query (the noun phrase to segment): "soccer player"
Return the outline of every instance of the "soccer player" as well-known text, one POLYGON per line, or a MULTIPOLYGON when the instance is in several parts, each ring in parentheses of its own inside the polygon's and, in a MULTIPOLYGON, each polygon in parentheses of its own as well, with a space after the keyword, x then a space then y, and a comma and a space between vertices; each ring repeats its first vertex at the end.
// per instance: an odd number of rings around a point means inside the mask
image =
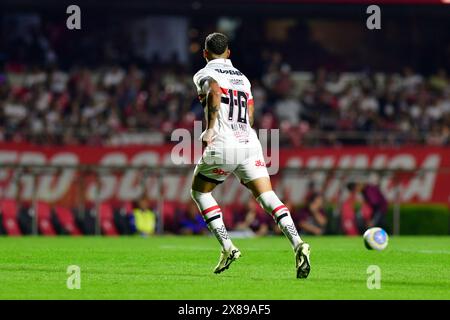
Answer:
POLYGON ((284 205, 273 191, 267 169, 263 157, 262 148, 255 131, 252 127, 254 120, 254 106, 250 82, 244 74, 234 67, 229 58, 228 38, 222 33, 212 33, 206 37, 203 55, 207 62, 206 66, 195 74, 193 78, 200 100, 204 107, 207 127, 200 137, 205 147, 202 157, 195 168, 191 191, 191 195, 203 216, 210 231, 214 234, 221 245, 222 249, 219 262, 215 268, 213 273, 220 273, 229 268, 230 264, 241 256, 239 249, 232 243, 222 218, 222 212, 211 192, 232 173, 248 188, 265 211, 270 214, 291 243, 295 256, 297 278, 306 278, 310 271, 310 246, 300 238, 288 208, 284 205))

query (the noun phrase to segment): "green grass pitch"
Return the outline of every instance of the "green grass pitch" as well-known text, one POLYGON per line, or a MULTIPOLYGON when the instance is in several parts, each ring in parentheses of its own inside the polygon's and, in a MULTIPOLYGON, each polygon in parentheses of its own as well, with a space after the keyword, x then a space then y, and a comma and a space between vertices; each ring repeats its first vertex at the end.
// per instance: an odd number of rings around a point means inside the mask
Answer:
POLYGON ((42 237, 0 238, 0 299, 255 299, 450 299, 450 237, 392 237, 387 250, 380 252, 365 250, 361 237, 304 237, 311 245, 312 269, 308 280, 295 279, 294 258, 287 240, 281 237, 268 237, 233 240, 242 252, 242 258, 231 265, 230 269, 219 275, 213 274, 212 270, 218 260, 219 248, 216 240, 211 237, 185 237, 163 236, 150 238, 130 237, 84 237, 74 238, 66 237, 48 238, 42 237), (79 265, 81 272, 81 289, 69 290, 66 285, 68 276, 66 272, 69 265, 79 265), (367 267, 375 264, 381 268, 381 288, 369 290, 367 286, 367 267))

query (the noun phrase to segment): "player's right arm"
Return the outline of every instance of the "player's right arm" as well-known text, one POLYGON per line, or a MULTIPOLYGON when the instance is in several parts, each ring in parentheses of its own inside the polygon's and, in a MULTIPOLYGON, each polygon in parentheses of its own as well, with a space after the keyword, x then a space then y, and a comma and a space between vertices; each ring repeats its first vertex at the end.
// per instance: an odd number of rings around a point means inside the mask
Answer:
POLYGON ((249 89, 247 96, 248 100, 247 101, 247 107, 249 119, 249 123, 250 127, 253 127, 254 123, 254 101, 253 96, 251 92, 251 84, 247 77, 245 79, 246 83, 249 89))

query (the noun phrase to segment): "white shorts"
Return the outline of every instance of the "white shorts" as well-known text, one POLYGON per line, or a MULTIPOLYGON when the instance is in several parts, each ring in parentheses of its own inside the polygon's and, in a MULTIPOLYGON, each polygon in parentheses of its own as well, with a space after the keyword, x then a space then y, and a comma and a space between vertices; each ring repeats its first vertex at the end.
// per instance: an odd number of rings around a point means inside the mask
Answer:
POLYGON ((259 142, 251 147, 230 147, 226 148, 220 147, 207 147, 195 168, 194 175, 198 175, 205 180, 216 183, 222 183, 232 172, 244 184, 261 177, 269 177, 260 143, 259 142))

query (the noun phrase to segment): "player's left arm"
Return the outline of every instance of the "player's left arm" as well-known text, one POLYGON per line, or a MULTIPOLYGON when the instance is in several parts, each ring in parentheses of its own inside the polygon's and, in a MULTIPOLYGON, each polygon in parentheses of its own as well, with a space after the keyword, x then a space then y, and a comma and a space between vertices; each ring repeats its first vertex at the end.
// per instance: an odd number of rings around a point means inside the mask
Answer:
POLYGON ((253 127, 254 121, 254 103, 253 99, 249 99, 248 103, 247 103, 249 118, 249 122, 251 127, 253 127))

